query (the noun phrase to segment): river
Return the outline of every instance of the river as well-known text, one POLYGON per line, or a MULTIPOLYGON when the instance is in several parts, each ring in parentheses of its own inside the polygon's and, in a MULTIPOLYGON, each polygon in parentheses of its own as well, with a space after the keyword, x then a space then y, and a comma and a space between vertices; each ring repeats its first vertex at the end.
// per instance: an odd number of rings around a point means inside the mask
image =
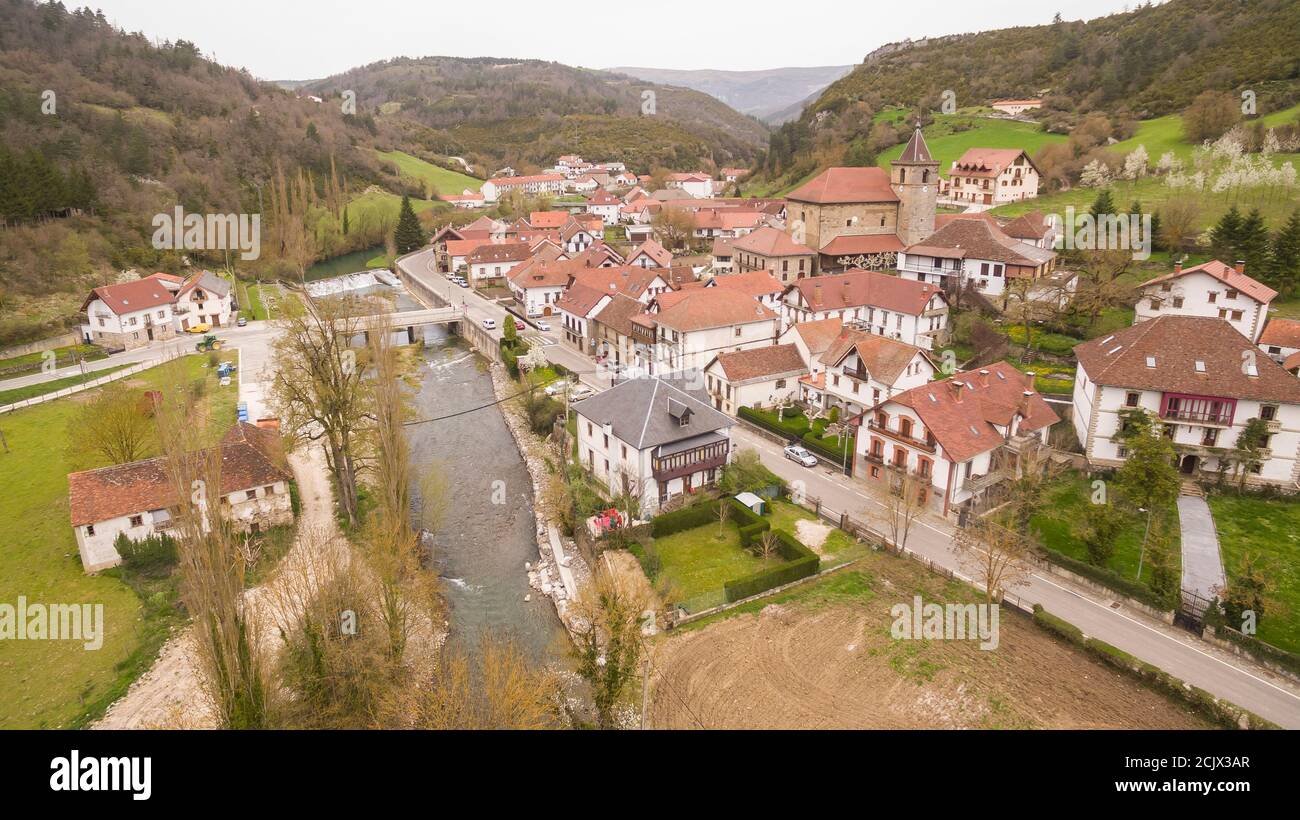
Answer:
POLYGON ((306 270, 303 281, 311 281, 363 271, 369 268, 367 262, 373 258, 385 254, 384 246, 377 246, 372 248, 355 251, 315 263, 306 270))
MULTIPOLYGON (((484 631, 513 637, 530 658, 548 664, 562 659, 568 639, 551 600, 528 586, 525 563, 538 560, 530 476, 499 409, 495 405, 431 423, 408 427, 413 470, 415 509, 421 509, 419 478, 431 470, 442 470, 448 481, 444 519, 431 537, 430 562, 441 578, 451 611, 452 637, 471 648, 484 631)), ((478 356, 441 326, 426 328, 422 386, 412 398, 413 415, 418 418, 438 417, 489 404, 495 400, 491 379, 478 356)))

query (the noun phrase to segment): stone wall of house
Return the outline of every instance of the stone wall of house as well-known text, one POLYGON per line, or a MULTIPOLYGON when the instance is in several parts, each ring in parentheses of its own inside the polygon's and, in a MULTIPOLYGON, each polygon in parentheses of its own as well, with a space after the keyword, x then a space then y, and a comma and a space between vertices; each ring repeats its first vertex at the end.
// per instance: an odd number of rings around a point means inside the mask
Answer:
POLYGON ((132 350, 147 346, 155 342, 171 340, 178 335, 176 329, 170 322, 152 325, 153 339, 149 338, 148 328, 141 326, 134 330, 123 332, 113 332, 96 329, 92 329, 91 334, 93 343, 109 349, 121 349, 132 350))

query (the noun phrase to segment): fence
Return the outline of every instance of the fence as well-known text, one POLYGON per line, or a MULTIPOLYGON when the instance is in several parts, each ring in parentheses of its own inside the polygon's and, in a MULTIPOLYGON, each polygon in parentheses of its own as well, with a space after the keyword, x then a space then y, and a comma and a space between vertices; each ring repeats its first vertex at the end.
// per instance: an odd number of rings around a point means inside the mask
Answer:
POLYGON ((178 349, 166 355, 134 364, 92 380, 47 393, 0 407, 0 416, 14 411, 72 395, 87 390, 96 388, 108 383, 140 372, 188 354, 181 354, 178 349))

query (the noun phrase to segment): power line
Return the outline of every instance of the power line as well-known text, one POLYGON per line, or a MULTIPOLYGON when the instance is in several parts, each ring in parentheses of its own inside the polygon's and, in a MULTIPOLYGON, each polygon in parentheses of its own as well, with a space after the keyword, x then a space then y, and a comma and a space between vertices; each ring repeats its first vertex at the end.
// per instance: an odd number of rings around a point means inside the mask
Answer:
POLYGON ((436 417, 412 420, 403 422, 403 426, 408 426, 445 420, 475 412, 499 405, 557 381, 562 377, 557 376, 546 382, 531 386, 531 387, 500 399, 470 408, 436 417))

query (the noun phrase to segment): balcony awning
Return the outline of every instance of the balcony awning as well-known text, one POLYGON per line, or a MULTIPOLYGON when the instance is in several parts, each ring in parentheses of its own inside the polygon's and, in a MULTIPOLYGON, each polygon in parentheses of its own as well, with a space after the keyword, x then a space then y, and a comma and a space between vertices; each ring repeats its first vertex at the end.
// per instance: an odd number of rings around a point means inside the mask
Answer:
POLYGON ((656 457, 664 457, 706 446, 715 443, 728 440, 728 437, 716 432, 712 432, 703 435, 692 437, 661 445, 652 453, 656 457))

